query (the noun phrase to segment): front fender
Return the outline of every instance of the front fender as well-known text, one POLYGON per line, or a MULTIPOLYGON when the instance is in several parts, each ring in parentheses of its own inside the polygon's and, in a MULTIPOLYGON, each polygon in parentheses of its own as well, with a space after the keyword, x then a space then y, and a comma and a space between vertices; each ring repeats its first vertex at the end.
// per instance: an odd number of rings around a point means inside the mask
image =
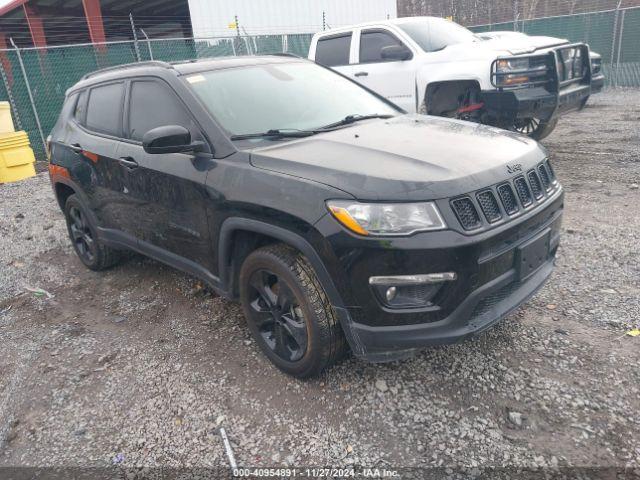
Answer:
POLYGON ((491 62, 482 61, 448 62, 430 63, 424 65, 418 69, 416 76, 416 83, 418 98, 418 105, 422 105, 428 86, 434 83, 452 81, 476 81, 480 86, 481 90, 492 89, 490 78, 490 68, 491 62))

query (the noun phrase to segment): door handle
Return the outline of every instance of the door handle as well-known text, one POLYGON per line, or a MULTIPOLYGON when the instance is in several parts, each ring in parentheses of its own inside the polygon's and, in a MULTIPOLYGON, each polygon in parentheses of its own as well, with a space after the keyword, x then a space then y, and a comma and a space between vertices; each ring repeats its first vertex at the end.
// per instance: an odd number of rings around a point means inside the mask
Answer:
POLYGON ((69 147, 72 151, 76 153, 81 153, 83 150, 79 143, 75 143, 70 145, 69 146, 69 147))
POLYGON ((368 72, 364 71, 360 71, 362 72, 358 72, 354 74, 354 76, 359 77, 364 76, 368 76, 368 72))
POLYGON ((138 167, 138 163, 132 157, 128 156, 126 157, 122 157, 118 160, 121 165, 126 167, 130 169, 133 169, 138 167))

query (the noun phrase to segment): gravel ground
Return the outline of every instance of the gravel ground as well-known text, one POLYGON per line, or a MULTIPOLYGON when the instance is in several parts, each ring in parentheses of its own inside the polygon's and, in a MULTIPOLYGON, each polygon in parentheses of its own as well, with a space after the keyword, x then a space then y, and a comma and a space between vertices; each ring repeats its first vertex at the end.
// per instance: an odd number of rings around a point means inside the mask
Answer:
POLYGON ((640 475, 640 337, 624 336, 626 330, 640 326, 640 218, 636 209, 640 202, 640 90, 621 90, 596 96, 584 111, 565 116, 556 131, 545 141, 567 194, 563 237, 556 273, 546 287, 531 301, 489 332, 464 344, 430 349, 407 361, 374 366, 349 358, 318 379, 299 381, 281 374, 262 356, 243 325, 240 306, 207 293, 194 279, 140 256, 106 272, 96 273, 84 269, 68 245, 63 218, 55 202, 45 174, 0 189, 0 466, 125 466, 202 467, 228 465, 217 428, 225 426, 240 466, 327 465, 443 467, 454 469, 494 466, 515 467, 609 466, 626 467, 640 475), (54 296, 37 295, 26 288, 43 288, 54 296))

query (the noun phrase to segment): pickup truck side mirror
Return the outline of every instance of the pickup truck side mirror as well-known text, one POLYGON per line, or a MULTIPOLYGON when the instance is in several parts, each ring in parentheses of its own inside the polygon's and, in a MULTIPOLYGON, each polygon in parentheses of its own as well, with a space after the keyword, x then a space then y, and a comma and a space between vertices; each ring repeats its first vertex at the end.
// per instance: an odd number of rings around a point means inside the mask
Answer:
POLYGON ((403 61, 412 58, 412 54, 410 50, 406 47, 402 45, 389 45, 381 48, 381 58, 387 60, 396 60, 403 61))
POLYGON ((143 148, 147 153, 154 154, 189 152, 195 152, 202 151, 204 147, 204 143, 199 141, 192 142, 189 130, 182 126, 176 125, 169 125, 155 128, 145 133, 142 140, 143 148))

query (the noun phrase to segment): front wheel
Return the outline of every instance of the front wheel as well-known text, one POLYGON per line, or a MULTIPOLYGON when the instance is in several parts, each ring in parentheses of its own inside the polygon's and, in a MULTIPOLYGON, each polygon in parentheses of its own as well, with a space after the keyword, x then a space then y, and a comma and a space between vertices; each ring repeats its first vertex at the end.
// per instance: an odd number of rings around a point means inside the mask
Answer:
POLYGON ((555 128, 557 124, 557 119, 554 119, 548 122, 543 122, 539 119, 533 118, 527 118, 525 119, 520 119, 516 120, 512 128, 513 130, 526 135, 536 140, 540 140, 548 136, 555 128))
POLYGON ((265 355, 282 371, 298 378, 304 378, 317 375, 338 360, 346 350, 346 342, 338 320, 312 267, 301 253, 286 245, 278 244, 261 248, 251 253, 242 264, 239 279, 240 297, 248 328, 265 355))

